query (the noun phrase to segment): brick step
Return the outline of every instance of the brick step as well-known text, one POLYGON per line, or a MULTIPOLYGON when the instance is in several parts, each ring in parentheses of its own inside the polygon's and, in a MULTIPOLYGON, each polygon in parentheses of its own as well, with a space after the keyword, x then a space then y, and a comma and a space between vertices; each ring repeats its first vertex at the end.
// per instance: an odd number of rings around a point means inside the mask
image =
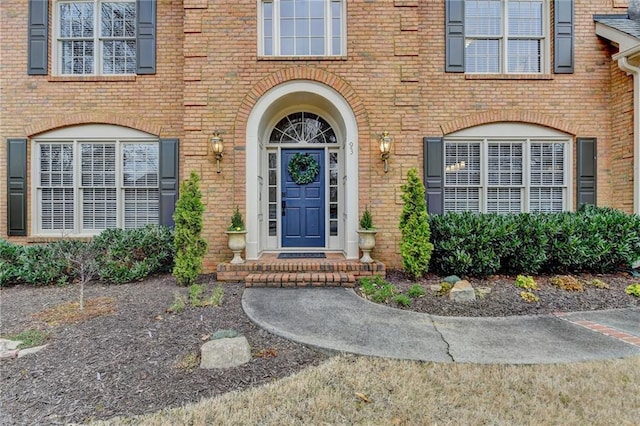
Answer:
POLYGON ((375 274, 379 274, 385 277, 385 266, 382 262, 362 263, 358 261, 335 261, 313 262, 285 262, 277 261, 273 262, 253 261, 249 261, 243 264, 238 264, 222 263, 217 266, 217 281, 245 281, 247 276, 274 273, 283 274, 324 273, 322 274, 339 273, 348 275, 352 275, 356 278, 363 276, 370 276, 375 274))
POLYGON ((356 279, 354 275, 349 273, 341 272, 269 272, 265 273, 251 273, 245 277, 245 283, 246 287, 354 287, 356 279))

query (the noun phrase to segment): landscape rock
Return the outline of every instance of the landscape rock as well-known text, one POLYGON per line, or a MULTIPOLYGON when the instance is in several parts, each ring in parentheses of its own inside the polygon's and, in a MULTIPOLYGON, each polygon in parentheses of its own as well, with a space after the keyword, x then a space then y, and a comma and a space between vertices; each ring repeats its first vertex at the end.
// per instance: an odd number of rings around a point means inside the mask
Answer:
POLYGON ((1 339, 0 337, 0 352, 2 352, 10 350, 14 350, 18 348, 18 346, 23 342, 19 341, 6 339, 1 339))
POLYGON ((243 336, 231 338, 224 338, 210 341, 204 344, 201 348, 201 361, 200 368, 207 369, 215 369, 236 367, 245 364, 251 360, 251 351, 247 339, 243 336))
POLYGON ((0 351, 0 360, 8 359, 12 359, 17 357, 19 352, 19 350, 15 349, 11 350, 0 351))
POLYGON ((450 300, 457 302, 467 302, 476 300, 476 296, 475 291, 471 284, 466 280, 462 280, 457 282, 456 282, 452 289, 450 290, 449 295, 450 300))
POLYGON ((24 349, 20 350, 18 353, 17 357, 20 358, 26 355, 34 354, 35 353, 39 352, 47 347, 49 345, 43 345, 41 346, 37 346, 24 349))

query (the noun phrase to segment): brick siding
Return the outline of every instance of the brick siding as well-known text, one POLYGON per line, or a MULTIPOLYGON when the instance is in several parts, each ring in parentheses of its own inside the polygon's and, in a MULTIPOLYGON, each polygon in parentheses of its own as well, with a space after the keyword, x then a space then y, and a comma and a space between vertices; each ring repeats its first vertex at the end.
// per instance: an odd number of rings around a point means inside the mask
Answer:
MULTIPOLYGON (((359 145, 360 205, 369 204, 379 230, 374 255, 390 267, 400 267, 397 225, 401 208, 400 187, 410 167, 422 168, 422 137, 443 135, 470 126, 504 120, 540 124, 575 136, 598 137, 598 203, 632 211, 632 81, 611 62, 612 47, 594 34, 593 14, 620 13, 611 0, 575 1, 575 74, 481 78, 444 72, 444 0, 397 0, 391 1, 349 0, 347 4, 347 56, 333 59, 258 58, 257 53, 257 1, 158 0, 157 27, 157 74, 122 78, 67 78, 26 75, 27 1, 6 2, 0 15, 2 72, 1 137, 32 137, 42 132, 79 123, 100 122, 131 127, 163 137, 180 138, 180 174, 183 179, 193 170, 201 174, 203 199, 206 206, 204 235, 210 245, 204 269, 214 271, 219 262, 230 259, 224 232, 234 206, 245 207, 245 163, 247 118, 261 95, 282 82, 307 79, 331 86, 347 100, 357 119, 359 145), (214 130, 222 130, 225 143, 222 173, 217 174, 206 144, 214 130), (376 138, 386 128, 394 139, 388 173, 383 173, 376 138)), ((0 151, 0 181, 6 182, 6 148, 0 151)), ((6 236, 6 219, 0 220, 0 237, 6 236)), ((6 202, 1 202, 0 217, 6 218, 6 202)), ((6 201, 6 185, 2 184, 0 198, 6 201)))

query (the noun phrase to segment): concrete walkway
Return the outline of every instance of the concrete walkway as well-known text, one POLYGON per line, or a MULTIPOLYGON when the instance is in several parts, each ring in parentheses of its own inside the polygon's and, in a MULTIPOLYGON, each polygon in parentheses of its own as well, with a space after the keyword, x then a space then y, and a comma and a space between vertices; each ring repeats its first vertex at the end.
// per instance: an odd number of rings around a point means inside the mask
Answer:
POLYGON ((442 362, 515 364, 563 363, 640 356, 640 308, 635 308, 601 311, 571 313, 560 315, 520 316, 495 318, 443 317, 390 308, 364 300, 351 289, 335 288, 282 289, 260 288, 246 288, 241 301, 246 314, 259 326, 273 333, 297 342, 328 350, 392 358, 442 362))

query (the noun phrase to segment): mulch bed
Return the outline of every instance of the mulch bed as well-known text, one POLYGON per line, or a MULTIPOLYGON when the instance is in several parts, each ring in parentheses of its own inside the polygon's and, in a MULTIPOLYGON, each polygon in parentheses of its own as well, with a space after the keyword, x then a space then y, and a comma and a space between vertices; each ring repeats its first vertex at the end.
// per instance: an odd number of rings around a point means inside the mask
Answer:
POLYGON ((626 294, 625 290, 628 285, 640 282, 639 278, 626 273, 612 274, 582 274, 575 276, 582 281, 590 281, 596 277, 609 285, 610 289, 602 289, 584 284, 584 291, 567 291, 551 284, 550 280, 553 276, 543 275, 534 277, 540 289, 533 292, 541 301, 533 303, 525 302, 519 294, 525 289, 514 286, 515 276, 494 276, 483 279, 467 278, 475 289, 483 287, 491 290, 485 297, 478 297, 475 301, 458 303, 450 300, 448 296, 436 296, 436 291, 429 288, 442 283, 443 278, 431 274, 420 280, 412 280, 400 271, 388 271, 387 280, 394 284, 404 294, 412 284, 420 283, 426 291, 426 296, 414 299, 410 307, 401 307, 391 300, 388 305, 392 307, 443 316, 467 316, 471 317, 550 314, 560 312, 584 311, 634 307, 640 307, 640 298, 626 294))
MULTIPOLYGON (((187 289, 178 286, 169 274, 134 283, 119 285, 88 284, 85 290, 85 299, 109 298, 115 301, 115 312, 72 324, 46 325, 36 314, 78 299, 78 286, 38 288, 23 286, 0 289, 0 327, 3 335, 16 334, 28 328, 39 328, 49 333, 48 347, 39 353, 16 359, 0 361, 0 390, 1 424, 63 424, 148 413, 276 380, 326 360, 329 355, 270 334, 254 325, 246 316, 241 308, 242 284, 224 284, 224 301, 221 307, 190 307, 180 314, 167 313, 166 309, 174 302, 176 293, 187 294, 187 289), (221 329, 234 329, 246 336, 252 348, 253 359, 243 366, 221 370, 200 370, 197 366, 200 347, 212 333, 221 329)), ((431 275, 419 281, 427 291, 427 296, 416 299, 408 309, 439 315, 482 316, 518 315, 640 306, 640 300, 624 293, 626 285, 640 281, 625 274, 597 276, 611 286, 608 290, 588 287, 582 292, 570 292, 551 286, 548 277, 536 277, 541 289, 535 292, 541 299, 539 303, 526 303, 520 296, 520 289, 513 286, 513 277, 498 276, 483 280, 470 280, 474 287, 490 287, 492 292, 475 302, 455 303, 445 297, 437 297, 429 286, 441 283, 441 278, 431 275)), ((388 271, 387 279, 404 292, 415 282, 398 271, 388 271)), ((202 276, 199 282, 206 283, 208 295, 217 284, 213 276, 202 276)))
MULTIPOLYGON (((41 352, 16 359, 0 361, 0 424, 66 424, 113 417, 154 412, 167 407, 176 407, 235 390, 241 390, 287 376, 326 359, 328 355, 265 332, 253 324, 246 316, 241 307, 242 286, 238 284, 224 285, 225 296, 221 307, 188 308, 178 315, 164 312, 172 304, 176 291, 186 295, 187 289, 177 285, 171 276, 159 276, 137 283, 118 285, 89 284, 85 290, 85 298, 109 297, 116 300, 116 313, 73 324, 49 326, 33 318, 34 314, 62 303, 78 300, 78 286, 42 288, 19 286, 0 290, 1 304, 0 324, 3 335, 15 334, 28 328, 39 328, 50 333, 49 346, 41 352), (233 329, 244 335, 250 343, 254 357, 249 363, 239 367, 221 370, 204 370, 190 367, 206 337, 221 329, 233 329)), ((208 294, 216 284, 213 278, 205 276, 200 280, 208 285, 208 294)))

